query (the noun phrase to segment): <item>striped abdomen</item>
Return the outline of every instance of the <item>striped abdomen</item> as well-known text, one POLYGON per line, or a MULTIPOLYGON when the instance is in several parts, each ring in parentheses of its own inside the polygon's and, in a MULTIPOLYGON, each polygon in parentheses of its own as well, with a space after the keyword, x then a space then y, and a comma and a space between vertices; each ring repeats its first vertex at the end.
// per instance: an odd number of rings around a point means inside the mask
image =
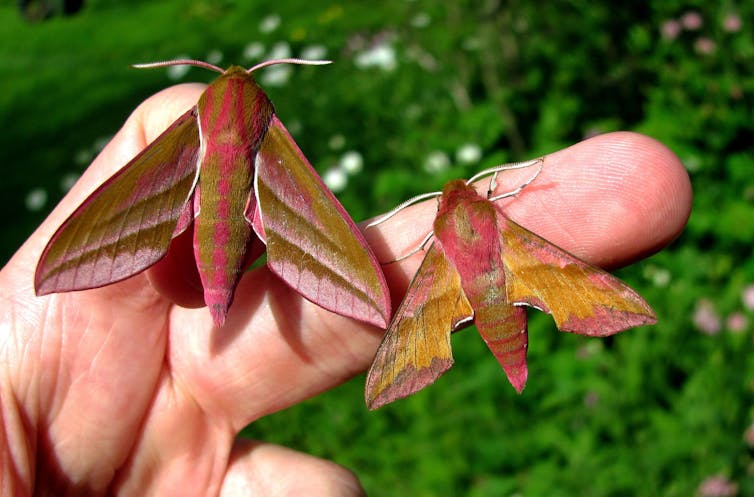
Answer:
POLYGON ((197 104, 200 124, 201 152, 198 192, 198 214, 195 221, 194 248, 197 265, 204 289, 205 301, 218 325, 223 323, 237 283, 245 268, 247 246, 252 235, 252 228, 244 216, 248 202, 256 202, 253 190, 254 162, 257 151, 273 112, 272 105, 253 79, 242 67, 232 67, 210 85, 197 104))

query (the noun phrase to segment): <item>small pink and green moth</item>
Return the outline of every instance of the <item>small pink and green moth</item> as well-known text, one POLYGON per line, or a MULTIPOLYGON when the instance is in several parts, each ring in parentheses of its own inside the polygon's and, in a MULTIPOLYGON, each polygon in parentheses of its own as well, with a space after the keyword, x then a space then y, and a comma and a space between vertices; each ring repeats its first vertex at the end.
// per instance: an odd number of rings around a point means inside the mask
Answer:
POLYGON ((188 64, 220 72, 220 76, 207 87, 197 103, 119 171, 90 195, 56 231, 41 255, 35 274, 35 288, 37 295, 95 288, 121 281, 150 267, 165 255, 172 239, 192 227, 195 259, 204 290, 204 299, 217 326, 223 326, 241 274, 267 248, 267 266, 303 297, 333 312, 385 328, 390 316, 390 296, 381 268, 357 226, 313 169, 275 113, 273 105, 251 75, 255 70, 278 63, 325 64, 330 62, 286 59, 265 61, 248 70, 234 65, 226 70, 201 61, 177 60, 140 65, 136 67, 157 67, 188 64))
MULTIPOLYGON (((432 234, 434 238, 397 311, 377 352, 367 376, 365 396, 368 407, 373 409, 412 394, 429 385, 452 366, 450 332, 473 320, 481 336, 504 370, 510 382, 519 393, 523 390, 528 376, 526 360, 528 341, 526 306, 533 307, 552 315, 560 331, 592 336, 608 336, 632 327, 654 323, 656 319, 652 309, 639 295, 615 277, 580 260, 508 219, 494 200, 517 194, 538 175, 544 159, 498 167, 481 173, 468 181, 456 180, 448 182, 441 193, 420 195, 417 199, 440 196, 432 234), (512 192, 492 197, 496 174, 502 170, 527 167, 538 164, 539 170, 531 179, 512 192), (481 196, 471 184, 475 179, 493 172, 487 197, 481 196)), ((373 223, 382 222, 415 199, 411 199, 373 223)))

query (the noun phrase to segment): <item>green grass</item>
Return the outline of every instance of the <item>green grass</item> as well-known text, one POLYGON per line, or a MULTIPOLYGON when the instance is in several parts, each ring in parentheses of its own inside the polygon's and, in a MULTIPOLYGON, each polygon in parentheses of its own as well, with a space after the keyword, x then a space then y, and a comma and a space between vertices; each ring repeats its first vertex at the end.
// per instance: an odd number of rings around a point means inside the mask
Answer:
MULTIPOLYGON (((754 7, 658 1, 646 5, 570 2, 478 8, 478 2, 427 3, 418 1, 354 2, 209 2, 205 1, 123 2, 91 0, 79 15, 27 25, 9 1, 0 6, 0 72, 2 76, 0 158, 6 178, 0 184, 5 207, 0 258, 5 262, 63 194, 61 179, 86 167, 75 158, 90 154, 97 139, 113 134, 139 101, 171 83, 163 70, 137 71, 128 64, 187 55, 205 59, 213 49, 223 52, 221 64, 242 63, 245 45, 260 41, 267 53, 278 42, 288 43, 294 56, 307 46, 323 46, 335 64, 320 68, 297 68, 286 86, 266 88, 283 120, 297 131, 296 140, 321 172, 335 164, 346 149, 363 154, 365 171, 353 177, 340 197, 356 220, 384 211, 412 194, 438 189, 447 178, 466 177, 488 165, 537 156, 578 141, 592 132, 631 129, 649 134, 669 145, 687 165, 695 190, 695 209, 686 232, 669 249, 619 273, 651 303, 659 315, 659 324, 603 340, 558 334, 548 317, 532 315, 529 383, 523 396, 516 395, 476 334, 469 329, 453 337, 456 365, 430 389, 372 413, 363 404, 363 376, 309 401, 255 422, 243 434, 285 444, 352 467, 373 495, 692 496, 707 477, 722 474, 739 485, 739 495, 754 495, 754 450, 742 437, 754 420, 753 310, 742 300, 746 288, 754 283, 754 158, 752 112, 754 97, 754 7), (387 40, 396 53, 396 69, 358 68, 354 61, 363 48, 387 40), (692 12, 702 16, 700 28, 682 28, 675 38, 662 37, 663 26, 692 12), (466 142, 478 145, 484 153, 479 163, 463 164, 453 157, 466 142), (42 210, 31 211, 24 205, 28 192, 44 190, 50 198, 42 210), (447 156, 449 167, 436 173, 424 170, 431 153, 447 156), (270 32, 260 31, 260 22, 272 13, 280 17, 280 27, 270 32), (739 30, 725 28, 731 14, 743 21, 739 30), (729 317, 746 319, 741 330, 725 322, 729 317), (716 316, 722 327, 711 332, 716 316)), ((210 81, 214 74, 193 68, 182 81, 210 81)))

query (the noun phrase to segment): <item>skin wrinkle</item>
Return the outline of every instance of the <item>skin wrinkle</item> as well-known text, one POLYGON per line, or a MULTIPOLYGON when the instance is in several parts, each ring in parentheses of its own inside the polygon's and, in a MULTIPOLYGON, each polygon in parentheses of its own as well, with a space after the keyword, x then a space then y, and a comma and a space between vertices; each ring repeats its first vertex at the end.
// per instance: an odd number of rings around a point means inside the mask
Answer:
MULTIPOLYGON (((76 391, 80 383, 86 383, 89 368, 79 371, 67 371, 61 363, 55 376, 57 380, 56 392, 61 392, 56 396, 59 400, 59 407, 54 417, 49 421, 50 425, 49 431, 54 444, 51 450, 58 460, 67 460, 79 461, 81 455, 91 448, 88 441, 82 440, 75 436, 75 430, 67 434, 66 429, 70 421, 70 414, 65 415, 71 400, 67 393, 71 391, 76 391), (70 454, 77 454, 77 457, 65 457, 70 454), (57 428, 60 424, 64 425, 62 429, 57 428), (82 445, 88 448, 82 451, 82 445), (72 377, 71 373, 76 373, 72 377)), ((78 366, 79 362, 74 359, 82 350, 82 342, 91 326, 91 317, 75 346, 64 339, 60 345, 61 351, 59 355, 65 355, 65 349, 76 350, 73 363, 78 366)), ((82 413, 80 417, 75 420, 77 424, 84 425, 81 421, 87 418, 87 413, 82 413)))
MULTIPOLYGON (((604 183, 602 198, 606 199, 606 207, 613 213, 603 218, 626 219, 636 219, 635 210, 637 198, 623 194, 616 195, 615 192, 625 190, 625 185, 630 181, 631 177, 637 173, 636 169, 629 170, 628 168, 614 167, 613 164, 619 164, 626 161, 622 160, 626 153, 626 147, 622 143, 620 146, 612 147, 612 154, 608 152, 606 160, 611 165, 607 181, 603 178, 595 178, 595 184, 600 180, 604 183)), ((614 236, 609 251, 614 252, 626 248, 625 241, 616 240, 614 236)), ((604 222, 601 227, 603 233, 595 233, 595 237, 601 236, 605 233, 610 233, 609 227, 604 222)))
MULTIPOLYGON (((359 354, 355 353, 350 341, 345 337, 338 334, 335 326, 327 324, 325 330, 328 336, 337 338, 329 342, 334 350, 336 355, 343 355, 347 354, 347 357, 352 358, 352 361, 346 361, 347 363, 354 364, 354 368, 350 371, 354 374, 360 373, 362 368, 355 366, 359 363, 358 358, 359 354)), ((320 372, 326 373, 329 377, 334 378, 340 373, 336 371, 333 371, 330 364, 326 362, 319 363, 315 362, 314 364, 320 372)), ((323 322, 328 323, 327 319, 323 319, 323 322)), ((325 310, 323 308, 323 312, 330 312, 325 310)))
MULTIPOLYGON (((668 149, 650 149, 645 153, 646 159, 642 161, 638 160, 631 161, 627 159, 635 156, 634 145, 639 136, 631 133, 622 133, 624 140, 615 142, 608 150, 612 152, 610 156, 616 164, 630 164, 634 168, 622 167, 613 167, 610 172, 609 183, 616 185, 617 189, 625 190, 624 185, 630 182, 634 176, 645 174, 642 168, 644 162, 658 162, 661 152, 668 149)), ((642 230, 651 233, 660 232, 665 220, 662 216, 645 216, 637 215, 637 209, 646 203, 644 197, 639 194, 629 195, 627 190, 626 194, 607 196, 613 200, 614 211, 619 211, 615 218, 629 220, 634 223, 640 218, 642 230)), ((678 198, 682 198, 686 192, 670 190, 667 176, 657 176, 656 179, 661 182, 663 192, 658 195, 659 201, 656 210, 660 212, 670 212, 678 198)), ((616 242, 608 249, 614 252, 625 252, 631 241, 625 238, 616 242)), ((645 250, 641 255, 652 253, 659 248, 659 243, 645 250)), ((614 266, 618 264, 611 261, 608 266, 614 266)), ((680 234, 680 230, 672 235, 674 237, 680 234)))
MULTIPOLYGON (((199 379, 194 376, 183 378, 178 375, 169 375, 169 380, 171 384, 174 398, 183 398, 190 399, 192 403, 200 411, 208 414, 210 419, 226 419, 227 414, 232 411, 233 406, 221 404, 216 405, 203 403, 199 400, 203 397, 201 394, 202 389, 190 388, 192 384, 203 385, 201 384, 211 385, 221 391, 224 390, 232 391, 231 386, 240 382, 241 378, 234 378, 232 382, 228 382, 225 384, 220 383, 208 375, 199 379), (176 393, 181 391, 182 395, 176 393)), ((223 428, 223 430, 234 431, 232 424, 223 428)))
POLYGON ((22 488, 24 482, 33 480, 34 471, 33 456, 34 451, 33 444, 35 439, 32 435, 26 440, 22 439, 24 435, 30 434, 31 429, 22 417, 23 411, 7 379, 3 377, 0 398, 0 436, 0 446, 8 447, 8 453, 0 454, 0 462, 2 466, 0 473, 0 491, 4 496, 10 488, 22 488))
MULTIPOLYGON (((101 322, 103 320, 109 320, 108 316, 89 316, 88 319, 89 321, 80 328, 84 330, 81 335, 81 339, 85 339, 89 332, 92 326, 96 326, 97 322, 101 322)), ((65 322, 67 319, 69 322, 74 322, 78 320, 74 317, 73 321, 67 316, 61 316, 61 321, 65 322)), ((71 344, 61 348, 61 349, 67 347, 75 347, 72 350, 78 351, 82 348, 78 345, 71 344)), ((61 373, 61 374, 56 375, 59 380, 59 382, 65 380, 65 375, 61 373)), ((66 391, 69 391, 76 385, 77 381, 74 381, 66 391)), ((66 406, 64 405, 57 409, 58 412, 64 411, 66 406)), ((112 330, 108 334, 108 339, 112 337, 112 330)), ((81 440, 77 440, 76 444, 80 446, 81 440)), ((59 417, 55 417, 55 422, 59 421, 59 417)), ((66 399, 70 398, 66 395, 64 395, 65 400, 66 399)), ((50 432, 54 434, 54 427, 50 432)), ((141 339, 148 338, 143 336, 142 336, 141 339)), ((77 378, 84 378, 84 376, 80 376, 77 378)), ((124 402, 127 402, 127 399, 123 399, 124 402)), ((73 308, 77 309, 79 308, 74 306, 73 308)), ((99 347, 101 349, 102 345, 101 343, 99 347)), ((70 418, 71 413, 67 416, 70 418)), ((149 346, 149 343, 144 345, 149 346)), ((66 421, 64 419, 62 422, 66 421)))
MULTIPOLYGON (((10 359, 5 363, 10 365, 11 373, 16 380, 16 391, 12 390, 11 386, 7 387, 12 391, 19 406, 23 405, 27 410, 20 416, 24 416, 24 428, 29 436, 30 449, 29 454, 33 458, 38 436, 34 431, 36 426, 42 421, 45 408, 42 404, 42 398, 47 398, 48 393, 40 388, 40 376, 29 372, 36 361, 32 356, 33 344, 39 344, 38 340, 22 340, 20 336, 16 336, 17 340, 13 347, 19 350, 18 361, 11 365, 10 359)), ((11 329, 15 329, 16 322, 12 322, 11 329)), ((13 321, 17 320, 14 314, 13 321)))
MULTIPOLYGON (((578 246, 581 235, 581 230, 583 226, 561 226, 560 240, 562 240, 559 244, 565 242, 565 244, 572 246, 578 246)), ((537 201, 538 208, 541 215, 550 217, 555 223, 558 218, 559 214, 549 206, 553 205, 548 202, 537 201)), ((527 229, 535 233, 537 232, 536 226, 527 226, 525 221, 519 223, 513 216, 509 215, 505 207, 502 208, 503 212, 513 221, 527 229)), ((526 189, 525 189, 520 195, 526 195, 526 189)))
MULTIPOLYGON (((302 392, 306 392, 305 398, 312 397, 327 389, 323 388, 315 391, 307 391, 303 386, 316 370, 325 373, 327 378, 336 378, 342 375, 338 365, 323 364, 313 361, 308 357, 303 358, 305 366, 300 373, 290 377, 283 388, 276 383, 276 379, 268 374, 257 374, 254 382, 255 388, 260 388, 260 398, 265 398, 265 406, 255 406, 250 408, 250 415, 233 423, 234 429, 239 430, 260 418, 284 408, 288 405, 286 399, 292 396, 301 396, 302 392)), ((322 313, 325 317, 317 322, 323 323, 321 336, 327 337, 328 347, 335 342, 331 337, 339 337, 337 331, 342 329, 343 322, 348 322, 347 318, 338 317, 336 322, 326 319, 332 313, 313 304, 306 302, 317 314, 322 313)), ((345 347, 353 359, 345 362, 351 366, 348 376, 358 374, 363 370, 358 359, 363 351, 355 345, 345 347)), ((284 341, 280 344, 282 349, 269 352, 271 356, 285 357, 288 353, 288 344, 284 341)), ((315 344, 297 343, 294 347, 305 349, 315 344)), ((346 339, 341 339, 340 343, 352 343, 346 339)), ((264 369, 264 363, 258 366, 264 369)), ((249 373, 254 374, 255 370, 249 373)))
MULTIPOLYGON (((202 351, 216 347, 206 345, 205 341, 211 341, 216 338, 212 335, 199 335, 191 333, 191 324, 195 319, 190 318, 184 322, 182 318, 177 324, 176 329, 171 335, 171 341, 181 341, 185 339, 183 335, 187 335, 191 343, 190 354, 178 355, 168 348, 167 354, 170 370, 174 372, 171 377, 177 390, 183 391, 187 397, 194 399, 202 398, 205 391, 233 391, 239 383, 242 383, 243 377, 234 377, 230 379, 216 376, 214 372, 222 369, 215 366, 215 362, 228 364, 226 359, 227 351, 223 349, 217 350, 208 357, 202 357, 202 351), (193 369, 189 367, 190 363, 197 360, 203 361, 201 367, 193 369), (185 376, 180 373, 190 371, 191 375, 185 376)), ((233 406, 223 404, 215 406, 199 404, 198 407, 204 412, 210 413, 214 417, 222 418, 222 414, 232 411, 233 406)), ((274 379, 264 375, 258 374, 254 368, 249 371, 248 375, 256 375, 257 383, 261 378, 265 383, 274 379)), ((191 312, 196 318, 205 317, 206 309, 202 308, 191 312)), ((228 366, 239 371, 246 371, 249 367, 244 364, 228 366)), ((237 427, 239 431, 245 424, 237 427)), ((231 331, 226 327, 223 331, 231 331)), ((263 363, 258 367, 264 367, 263 363)), ((271 388, 271 392, 276 390, 271 388)))
MULTIPOLYGON (((200 407, 191 396, 178 394, 180 387, 167 370, 162 368, 155 392, 149 403, 151 407, 148 415, 140 421, 137 435, 133 443, 135 449, 141 449, 150 461, 135 466, 132 460, 128 460, 118 469, 118 476, 114 482, 115 493, 126 492, 134 492, 134 487, 138 487, 140 494, 175 495, 175 492, 165 488, 165 482, 154 484, 147 483, 151 480, 159 481, 159 478, 175 472, 177 466, 185 466, 185 461, 190 458, 190 453, 183 452, 172 444, 165 453, 157 442, 162 437, 177 441, 176 445, 182 441, 182 447, 190 447, 195 444, 186 441, 186 437, 178 436, 180 431, 186 429, 179 421, 160 424, 160 428, 152 428, 153 423, 160 423, 160 413, 172 408, 188 413, 200 407), (167 469, 162 462, 173 460, 167 469), (123 484, 123 476, 127 476, 128 483, 123 484), (159 436, 155 438, 154 432, 158 432, 159 436), (189 406, 184 405, 187 401, 189 406)), ((193 479, 198 475, 187 470, 183 474, 192 474, 193 479)))
MULTIPOLYGON (((539 212, 538 217, 549 217, 549 222, 558 225, 560 229, 557 239, 553 243, 558 246, 580 247, 589 244, 591 240, 605 232, 606 230, 598 226, 594 219, 602 220, 603 208, 584 210, 573 207, 578 199, 582 198, 586 193, 577 186, 589 184, 595 184, 599 185, 600 194, 595 196, 605 199, 614 196, 614 189, 604 187, 600 182, 601 174, 584 174, 582 171, 581 176, 588 179, 580 178, 575 187, 558 180, 556 185, 558 189, 560 200, 556 201, 548 200, 543 194, 536 202, 536 208, 539 212), (564 225, 560 222, 563 212, 561 207, 556 210, 556 206, 567 206, 566 212, 581 219, 579 224, 564 225)), ((520 200, 528 193, 533 197, 537 194, 536 187, 537 179, 532 184, 521 192, 518 198, 511 199, 512 202, 520 200), (533 192, 526 192, 529 187, 534 187, 533 192)), ((526 221, 518 222, 514 216, 508 216, 515 222, 536 234, 539 230, 538 226, 526 221)), ((504 208, 505 214, 509 212, 504 208)), ((544 166, 547 167, 547 160, 544 166)))
MULTIPOLYGON (((60 385, 63 369, 63 364, 58 359, 64 347, 64 337, 61 336, 57 337, 42 333, 38 343, 39 356, 37 359, 41 365, 41 374, 36 376, 37 381, 41 388, 41 398, 48 398, 48 403, 39 406, 40 410, 40 414, 39 423, 53 422, 60 409, 60 405, 58 403, 60 396, 56 394, 61 387, 60 385), (52 368, 48 357, 50 355, 55 355, 55 362, 52 368), (54 337, 59 341, 51 346, 44 341, 52 341, 54 337), (42 354, 41 351, 52 351, 52 353, 42 354), (52 376, 53 382, 44 381, 52 376)), ((58 326, 65 322, 66 312, 78 312, 72 308, 71 311, 64 311, 60 313, 54 313, 50 316, 50 320, 58 326)), ((28 364, 33 364, 36 360, 27 356, 28 364)), ((61 297, 56 295, 51 298, 56 300, 61 297)), ((27 343, 37 343, 35 338, 27 343)), ((53 302, 51 308, 55 307, 53 302)))

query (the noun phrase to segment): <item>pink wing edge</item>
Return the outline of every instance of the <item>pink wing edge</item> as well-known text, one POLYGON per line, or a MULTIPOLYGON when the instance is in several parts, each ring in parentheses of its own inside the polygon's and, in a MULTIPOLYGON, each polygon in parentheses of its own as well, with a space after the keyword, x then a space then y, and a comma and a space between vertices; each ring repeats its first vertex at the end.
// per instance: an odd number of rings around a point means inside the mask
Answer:
MULTIPOLYGON (((365 320, 357 316, 348 316, 368 323, 383 329, 387 328, 391 314, 391 300, 390 293, 379 262, 361 231, 337 198, 324 183, 317 172, 311 165, 277 115, 273 113, 269 126, 279 130, 290 144, 301 162, 311 173, 320 188, 331 201, 340 215, 349 227, 352 233, 363 247, 365 247, 372 266, 378 275, 382 293, 382 301, 380 319, 365 320)), ((259 199, 255 196, 254 202, 250 201, 246 212, 247 218, 251 223, 255 233, 259 239, 266 243, 259 199)))
MULTIPOLYGON (((42 281, 44 264, 49 253, 54 243, 61 235, 71 220, 78 216, 98 197, 123 176, 130 167, 143 157, 152 148, 158 145, 162 138, 189 119, 196 119, 196 107, 194 106, 179 117, 174 122, 127 163, 117 171, 85 198, 83 202, 63 221, 50 238, 38 260, 35 272, 34 283, 35 295, 42 296, 53 293, 76 291, 97 288, 122 281, 136 275, 152 266, 166 255, 169 244, 164 250, 153 256, 127 274, 121 275, 106 282, 90 286, 67 288, 69 287, 58 288, 53 280, 49 285, 46 281, 42 281)), ((196 171, 192 187, 189 191, 175 225, 171 239, 176 237, 185 231, 191 224, 195 216, 192 198, 197 187, 198 169, 198 159, 193 166, 196 171)))

